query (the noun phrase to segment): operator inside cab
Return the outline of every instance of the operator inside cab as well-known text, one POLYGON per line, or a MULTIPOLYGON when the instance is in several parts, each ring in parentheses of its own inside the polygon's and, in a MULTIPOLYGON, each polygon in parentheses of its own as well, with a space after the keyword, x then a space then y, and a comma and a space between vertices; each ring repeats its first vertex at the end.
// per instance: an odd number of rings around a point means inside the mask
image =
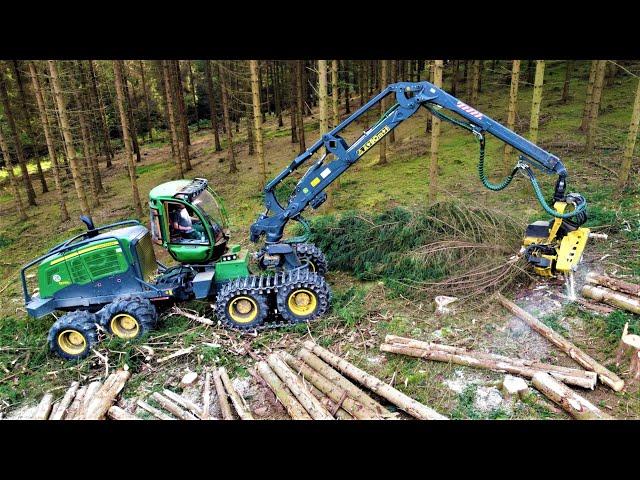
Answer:
POLYGON ((176 239, 179 243, 182 240, 201 240, 203 236, 203 228, 198 218, 192 218, 187 207, 183 204, 176 204, 169 204, 169 210, 171 237, 176 239))

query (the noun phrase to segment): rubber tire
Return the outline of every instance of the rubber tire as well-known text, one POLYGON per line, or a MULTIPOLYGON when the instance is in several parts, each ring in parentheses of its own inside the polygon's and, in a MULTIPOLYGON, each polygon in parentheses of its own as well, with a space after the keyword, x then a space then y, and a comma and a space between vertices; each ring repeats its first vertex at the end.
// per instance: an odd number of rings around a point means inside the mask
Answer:
POLYGON ((298 323, 311 321, 323 315, 328 311, 330 303, 331 293, 330 289, 324 277, 310 272, 306 278, 284 286, 278 290, 276 297, 278 312, 283 319, 290 323, 298 323), (308 315, 304 316, 299 316, 290 311, 288 307, 288 298, 291 292, 301 288, 303 288, 311 291, 316 295, 318 306, 315 311, 308 315))
POLYGON ((49 349, 60 357, 67 360, 79 360, 84 358, 90 353, 91 349, 97 342, 97 331, 96 324, 98 321, 96 314, 85 311, 75 311, 66 314, 59 318, 51 327, 48 334, 48 339, 49 349), (85 350, 81 353, 77 355, 72 355, 67 353, 62 350, 57 341, 58 334, 63 331, 70 328, 81 332, 85 338, 87 345, 85 350))
POLYGON ((126 295, 117 298, 111 303, 105 306, 99 313, 101 318, 100 323, 110 335, 116 336, 111 328, 110 321, 116 314, 124 313, 130 315, 136 319, 140 328, 137 336, 126 340, 136 340, 148 332, 153 330, 157 327, 158 316, 156 308, 149 300, 139 296, 133 295, 126 295))
POLYGON ((297 255, 301 262, 304 263, 304 260, 313 264, 315 270, 311 270, 319 275, 323 276, 327 273, 328 267, 328 263, 324 254, 318 247, 310 243, 302 243, 296 245, 295 248, 297 255))
POLYGON ((242 289, 240 290, 232 290, 228 292, 222 291, 220 296, 216 299, 216 316, 224 325, 235 329, 244 330, 252 330, 265 322, 269 314, 269 310, 266 295, 253 293, 242 289), (240 296, 246 296, 255 300, 258 306, 258 313, 253 321, 249 323, 237 323, 228 313, 227 307, 232 300, 240 296))

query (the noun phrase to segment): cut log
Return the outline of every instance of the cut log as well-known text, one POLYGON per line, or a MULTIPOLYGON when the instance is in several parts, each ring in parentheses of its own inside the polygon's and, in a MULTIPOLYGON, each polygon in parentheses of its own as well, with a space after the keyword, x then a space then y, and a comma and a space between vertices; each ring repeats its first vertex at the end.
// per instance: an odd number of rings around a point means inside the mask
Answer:
POLYGON ((294 395, 314 420, 334 420, 334 418, 326 408, 322 405, 320 401, 307 390, 302 382, 277 354, 273 353, 267 357, 267 363, 294 395))
POLYGON ((448 418, 411 398, 373 376, 356 367, 350 363, 336 355, 310 341, 306 341, 303 346, 309 350, 353 380, 357 381, 371 390, 400 408, 415 418, 426 420, 443 420, 448 418))
POLYGON ((611 305, 624 310, 640 315, 640 298, 623 294, 604 287, 591 285, 584 285, 581 291, 582 295, 588 298, 611 305))
POLYGON ((108 417, 114 420, 140 420, 140 418, 134 415, 115 405, 110 407, 107 413, 108 417))
POLYGON ((542 363, 523 359, 513 358, 495 354, 468 350, 464 348, 425 342, 413 339, 391 335, 386 335, 385 343, 380 346, 381 351, 407 355, 419 358, 456 364, 475 368, 488 369, 493 371, 513 374, 531 379, 536 372, 544 371, 566 383, 585 388, 593 389, 597 382, 597 376, 595 372, 542 363))
POLYGON ((64 396, 60 401, 56 410, 52 412, 49 418, 51 420, 62 420, 64 417, 66 412, 76 395, 78 391, 79 387, 79 382, 72 382, 70 388, 66 391, 64 396))
POLYGON ((219 370, 221 380, 238 415, 243 420, 252 420, 254 419, 249 408, 244 400, 235 389, 224 367, 220 367, 219 370))
POLYGON ((151 397, 163 408, 179 419, 186 420, 199 420, 195 416, 188 412, 178 405, 169 399, 158 392, 154 392, 151 397))
POLYGON ((186 374, 183 377, 180 383, 181 388, 184 388, 194 383, 198 376, 199 375, 195 372, 190 371, 186 374))
POLYGON ((70 406, 67 410, 66 414, 62 419, 69 420, 73 419, 76 413, 81 406, 86 393, 88 389, 88 386, 81 386, 78 390, 73 401, 70 406))
POLYGON ((591 284, 604 286, 616 291, 635 296, 640 296, 640 285, 630 283, 620 279, 614 278, 594 272, 589 272, 586 277, 586 281, 591 284))
POLYGON ((211 326, 215 324, 213 320, 188 312, 175 306, 174 306, 171 313, 182 316, 191 320, 193 320, 203 324, 211 326))
POLYGON ((616 366, 619 366, 625 357, 630 357, 630 362, 629 379, 634 382, 640 380, 640 336, 633 334, 628 334, 628 322, 625 324, 619 345, 616 355, 616 366))
POLYGON ((94 420, 103 419, 107 412, 114 402, 118 395, 124 387, 127 381, 131 377, 131 372, 127 370, 119 370, 109 376, 101 387, 97 390, 95 394, 90 400, 81 419, 94 420))
POLYGON ((624 387, 624 381, 612 372, 585 353, 552 329, 512 302, 507 299, 498 292, 495 296, 502 305, 530 326, 534 330, 546 338, 586 369, 596 372, 600 381, 617 392, 621 391, 624 387))
POLYGON ((162 393, 165 396, 177 404, 186 409, 199 418, 202 414, 202 408, 193 402, 174 392, 165 388, 162 393))
POLYGON ((280 403, 283 405, 290 417, 295 420, 312 420, 311 416, 306 411, 296 398, 291 393, 265 361, 260 361, 257 365, 257 370, 262 379, 264 379, 267 384, 271 389, 280 403))
POLYGON ((385 408, 325 362, 307 349, 303 348, 298 353, 298 357, 328 380, 334 384, 347 392, 350 397, 382 416, 392 416, 392 414, 385 408))
POLYGON ((336 419, 341 420, 353 420, 354 418, 347 412, 337 404, 332 401, 312 384, 308 382, 306 386, 311 394, 319 400, 323 405, 336 419))
POLYGON ((157 363, 160 364, 178 357, 189 354, 193 351, 195 347, 193 346, 192 346, 187 348, 181 349, 167 356, 161 358, 157 360, 157 363))
POLYGON ((174 420, 176 419, 158 409, 152 406, 138 398, 137 405, 143 409, 148 412, 156 418, 162 420, 174 420))
POLYGON ((211 388, 211 374, 207 371, 205 374, 204 384, 203 391, 203 404, 202 413, 200 417, 203 420, 208 420, 210 417, 210 411, 211 391, 210 386, 211 388))
POLYGON ((220 375, 219 370, 215 369, 212 373, 218 399, 222 414, 223 420, 234 420, 231 408, 228 400, 228 396, 226 391, 223 385, 220 375))
POLYGON ((601 411, 594 405, 548 374, 543 372, 539 372, 534 375, 532 382, 534 387, 572 416, 577 419, 584 420, 610 420, 614 418, 601 411))
POLYGON ((53 394, 49 393, 46 393, 41 400, 38 405, 35 412, 32 417, 33 420, 47 420, 49 417, 52 410, 53 404, 53 394))
POLYGON ((502 383, 501 387, 502 393, 504 398, 508 400, 516 400, 523 397, 528 393, 529 389, 528 385, 522 378, 509 375, 506 375, 502 383))
MULTIPOLYGON (((303 375, 304 379, 313 385, 339 407, 341 407, 356 419, 366 420, 373 419, 382 419, 382 417, 372 410, 349 397, 348 392, 332 383, 309 366, 300 360, 285 352, 281 352, 280 355, 291 368, 299 374, 303 375)), ((335 411, 329 410, 332 415, 335 415, 335 411)))
POLYGON ((67 420, 74 420, 83 418, 87 407, 97 391, 101 388, 102 384, 100 381, 94 381, 89 384, 86 388, 85 392, 82 398, 80 403, 74 412, 69 412, 66 417, 67 420))

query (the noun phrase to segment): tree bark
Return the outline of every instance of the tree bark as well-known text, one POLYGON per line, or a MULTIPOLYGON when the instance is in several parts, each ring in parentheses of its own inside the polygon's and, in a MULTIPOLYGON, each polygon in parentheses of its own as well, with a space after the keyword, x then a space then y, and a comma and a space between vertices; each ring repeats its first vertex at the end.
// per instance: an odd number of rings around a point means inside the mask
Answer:
POLYGON ((0 149, 3 155, 5 163, 5 167, 7 172, 17 213, 20 220, 24 221, 28 218, 26 214, 24 205, 18 185, 17 181, 14 175, 13 166, 10 155, 10 152, 3 133, 2 132, 2 128, 0 125, 0 149))
POLYGON ((580 128, 581 131, 586 132, 588 127, 589 122, 592 103, 592 98, 596 75, 597 69, 599 62, 598 60, 593 60, 591 63, 589 78, 588 82, 585 102, 585 106, 584 106, 580 128))
POLYGON ((137 405, 155 417, 160 420, 174 420, 176 419, 158 409, 150 405, 142 400, 138 399, 137 401, 137 405))
POLYGON ((630 283, 623 280, 596 273, 592 271, 587 274, 586 281, 591 284, 603 286, 626 294, 640 297, 640 285, 630 283))
POLYGON ((546 338, 582 366, 587 369, 596 372, 600 381, 608 386, 617 392, 622 390, 624 386, 624 381, 574 345, 552 329, 512 302, 507 299, 498 292, 495 296, 504 307, 526 323, 535 331, 546 338))
MULTIPOLYGON (((87 408, 93 398, 98 390, 102 387, 102 382, 98 381, 94 381, 89 384, 86 388, 82 397, 77 405, 75 399, 66 417, 67 420, 79 420, 83 419, 87 408)), ((76 394, 76 399, 78 396, 76 394)))
MULTIPOLYGON (((379 142, 379 157, 377 165, 383 165, 387 164, 386 148, 387 144, 386 137, 383 137, 379 142)), ((387 70, 388 60, 381 60, 381 82, 385 85, 387 82, 387 70)), ((388 103, 386 97, 380 101, 381 115, 386 111, 388 103)))
POLYGON ((472 76, 471 95, 470 99, 471 105, 477 108, 479 90, 480 82, 480 60, 474 60, 472 67, 472 76))
POLYGON ((612 420, 614 418, 598 409, 596 406, 577 394, 547 373, 539 372, 533 376, 532 382, 534 387, 559 406, 573 417, 580 420, 612 420))
POLYGON ((200 130, 199 117, 197 100, 196 95, 196 90, 191 60, 187 60, 188 69, 189 73, 189 80, 191 89, 192 97, 194 108, 196 123, 196 128, 198 132, 200 130))
POLYGON ((439 344, 429 343, 387 334, 385 341, 380 347, 381 351, 399 354, 436 361, 445 362, 466 366, 513 374, 531 379, 536 372, 546 372, 566 383, 590 389, 594 389, 597 382, 597 376, 594 372, 564 367, 488 353, 472 351, 462 348, 439 344))
MULTIPOLYGON (((438 155, 440 135, 440 119, 434 116, 432 119, 431 142, 430 153, 430 169, 429 192, 429 202, 433 203, 437 200, 438 180, 438 155)), ((434 77, 433 84, 437 87, 442 88, 442 82, 443 60, 435 60, 434 69, 434 77)))
POLYGON ((561 100, 562 103, 567 103, 569 99, 569 89, 571 78, 572 73, 574 65, 574 61, 570 60, 567 60, 566 63, 565 76, 564 80, 562 93, 561 100))
POLYGON ((127 163, 132 190, 133 201, 136 214, 139 219, 143 216, 143 212, 138 189, 135 167, 133 156, 131 134, 128 116, 125 107, 125 95, 123 87, 123 64, 121 60, 117 60, 113 62, 114 68, 114 72, 116 92, 118 110, 119 110, 125 150, 125 156, 127 163))
POLYGON ((638 134, 640 122, 640 79, 639 79, 633 108, 632 112, 630 125, 622 161, 620 168, 617 184, 618 191, 620 191, 628 184, 632 163, 633 155, 638 134))
POLYGON ((97 73, 95 70, 92 59, 89 62, 89 72, 92 90, 97 102, 99 110, 99 117, 102 129, 102 133, 106 156, 106 167, 109 168, 112 166, 112 161, 114 157, 113 149, 112 149, 110 136, 105 114, 105 107, 98 85, 97 73))
POLYGON ((296 63, 296 77, 297 99, 297 132, 299 143, 299 154, 303 154, 306 149, 304 126, 304 118, 305 108, 304 104, 303 71, 303 62, 299 59, 296 63))
POLYGON ((203 391, 203 405, 202 412, 200 416, 201 420, 208 420, 210 417, 211 390, 211 373, 208 371, 206 371, 205 375, 203 391))
POLYGON ((98 420, 104 417, 108 410, 112 405, 118 395, 124 387, 127 381, 131 377, 131 372, 123 370, 119 370, 108 377, 100 388, 91 399, 88 404, 82 419, 91 420, 98 420))
POLYGON ((225 388, 239 417, 243 420, 252 420, 254 419, 249 408, 244 400, 235 389, 224 367, 220 367, 219 370, 220 377, 225 388))
POLYGON ((130 413, 115 405, 111 407, 107 410, 107 415, 110 419, 115 420, 142 420, 138 417, 130 413))
POLYGON ((226 420, 232 420, 234 419, 228 399, 227 393, 222 382, 219 370, 215 369, 212 374, 215 387, 223 419, 226 420))
MULTIPOLYGON (((517 113, 517 106, 520 69, 521 61, 519 60, 513 60, 512 69, 510 91, 507 118, 507 128, 511 130, 515 130, 515 121, 517 113)), ((513 149, 511 146, 505 143, 503 149, 503 164, 506 170, 509 168, 509 158, 512 153, 513 149)))
POLYGON ((311 394, 321 402, 325 409, 331 413, 335 412, 334 417, 339 420, 353 420, 354 418, 347 412, 342 408, 338 406, 341 405, 334 402, 311 383, 307 383, 306 387, 307 387, 311 394))
POLYGON ((83 386, 78 389, 72 402, 63 418, 66 420, 72 420, 79 409, 83 403, 83 400, 87 392, 88 386, 83 386))
POLYGON ((140 59, 139 63, 143 92, 145 103, 145 112, 147 121, 147 125, 149 140, 151 143, 153 140, 153 127, 151 119, 151 109, 149 95, 146 82, 144 68, 144 62, 140 59))
POLYGON ((583 296, 597 301, 602 302, 621 309, 640 315, 640 298, 626 295, 614 291, 607 288, 590 285, 584 285, 581 292, 583 296))
POLYGON ((215 151, 218 152, 222 150, 220 142, 219 133, 216 103, 216 98, 214 94, 214 89, 211 68, 209 60, 205 60, 205 72, 208 97, 209 97, 210 113, 211 123, 214 136, 214 141, 215 151))
POLYGON ((334 420, 334 418, 319 401, 307 390, 302 382, 277 354, 273 353, 267 359, 267 363, 286 385, 295 396, 300 403, 314 420, 334 420))
POLYGON ((169 127, 171 138, 171 142, 173 146, 174 158, 177 167, 179 179, 184 177, 182 162, 182 156, 180 152, 180 148, 177 123, 176 120, 176 110, 174 104, 170 78, 170 69, 167 61, 162 61, 163 79, 164 88, 166 92, 166 99, 169 127))
POLYGON ((184 98, 184 95, 178 59, 172 62, 173 68, 171 71, 172 75, 170 76, 175 102, 174 102, 177 106, 178 121, 180 126, 178 130, 180 134, 179 136, 182 140, 181 153, 184 164, 184 170, 187 171, 191 170, 191 166, 189 148, 191 144, 188 126, 189 125, 184 98))
POLYGON ((9 127, 9 132, 13 141, 17 158, 21 171, 23 184, 27 194, 27 203, 32 206, 37 206, 36 196, 27 167, 27 164, 22 145, 15 122, 7 91, 6 80, 1 68, 0 69, 0 98, 3 108, 3 112, 9 127))
POLYGON ((233 146, 233 141, 229 111, 229 102, 228 98, 226 77, 223 66, 220 64, 218 65, 222 99, 223 117, 226 131, 227 141, 227 147, 229 164, 230 166, 229 173, 237 173, 238 171, 236 164, 235 156, 233 146))
POLYGON ((163 408, 179 419, 184 420, 188 420, 190 421, 197 420, 199 419, 169 399, 158 392, 154 392, 151 397, 163 408))
MULTIPOLYGON (((35 131, 31 119, 31 109, 27 101, 27 97, 25 92, 22 75, 19 68, 18 61, 13 59, 12 64, 21 103, 21 114, 23 121, 23 125, 26 125, 26 132, 35 146, 36 138, 35 131)), ((40 160, 39 155, 35 155, 35 160, 38 173, 40 180, 42 190, 42 194, 48 192, 49 190, 40 160)))
POLYGON ((352 74, 350 70, 350 64, 348 60, 343 60, 344 79, 345 83, 344 90, 344 96, 345 114, 348 115, 351 113, 350 104, 351 82, 352 74))
POLYGON ((264 154, 262 117, 260 111, 261 107, 260 92, 258 81, 258 60, 250 60, 251 84, 253 111, 253 116, 255 135, 256 147, 258 155, 258 161, 260 173, 260 186, 262 190, 266 182, 266 166, 264 154))
POLYGON ((202 408, 193 402, 174 392, 165 388, 162 393, 166 397, 180 406, 186 409, 195 416, 202 419, 202 408))
POLYGON ((57 66, 53 60, 49 60, 48 63, 51 85, 53 90, 63 134, 67 155, 68 162, 71 169, 72 175, 77 196, 80 202, 81 211, 83 215, 89 215, 91 214, 84 187, 84 183, 80 173, 71 129, 66 106, 66 101, 63 95, 61 85, 59 80, 57 66))
POLYGON ((595 142, 595 138, 597 123, 602 95, 606 65, 607 61, 605 60, 600 60, 597 67, 594 85, 593 88, 591 108, 589 115, 589 122, 587 128, 585 151, 588 152, 592 152, 595 142))
POLYGON ((281 352, 280 356, 292 369, 313 385, 331 400, 341 407, 356 419, 364 420, 375 419, 382 419, 382 417, 372 410, 347 396, 347 392, 334 384, 307 365, 285 352, 281 352))
POLYGON ((47 392, 43 397, 38 405, 36 410, 34 414, 31 419, 34 420, 46 420, 48 419, 53 407, 53 394, 47 392))
POLYGON ((130 129, 129 133, 132 143, 133 151, 136 156, 136 163, 141 162, 141 155, 137 135, 137 128, 135 120, 133 104, 133 98, 130 92, 128 85, 129 82, 127 68, 125 61, 122 62, 122 83, 124 94, 126 111, 128 116, 130 129))
POLYGON ((425 420, 448 419, 434 410, 412 399, 406 395, 371 375, 356 367, 352 364, 310 341, 305 341, 304 347, 316 354, 322 359, 347 376, 361 383, 371 390, 389 401, 416 418, 425 420))
POLYGON ((38 113, 40 117, 40 123, 44 131, 44 136, 47 148, 53 169, 53 176, 56 187, 56 194, 60 208, 60 221, 65 222, 69 220, 69 212, 67 209, 67 205, 60 175, 60 167, 58 164, 58 158, 55 147, 47 113, 47 108, 42 95, 42 90, 38 77, 38 73, 34 61, 29 61, 29 72, 31 76, 31 83, 33 87, 33 92, 36 98, 36 103, 38 107, 38 113))
POLYGON ((545 60, 536 60, 536 70, 534 83, 533 96, 531 110, 529 134, 529 139, 532 143, 536 143, 538 138, 540 106, 541 107, 544 80, 545 60))
POLYGON ((65 393, 58 406, 51 414, 49 418, 51 420, 62 420, 78 391, 79 387, 79 382, 74 381, 69 388, 65 393))
POLYGON ((262 361, 257 363, 257 369, 260 375, 269 386, 277 398, 284 407, 291 418, 295 420, 312 420, 312 417, 308 414, 304 408, 292 394, 268 365, 266 362, 262 361))
POLYGON ((338 75, 339 71, 338 66, 338 60, 332 60, 331 67, 331 86, 332 97, 331 95, 332 103, 332 129, 336 127, 339 123, 339 86, 338 75))
POLYGON ((291 135, 291 143, 295 144, 299 142, 297 132, 297 125, 298 121, 297 110, 297 78, 295 72, 295 61, 291 61, 289 67, 290 82, 289 99, 290 113, 291 135))

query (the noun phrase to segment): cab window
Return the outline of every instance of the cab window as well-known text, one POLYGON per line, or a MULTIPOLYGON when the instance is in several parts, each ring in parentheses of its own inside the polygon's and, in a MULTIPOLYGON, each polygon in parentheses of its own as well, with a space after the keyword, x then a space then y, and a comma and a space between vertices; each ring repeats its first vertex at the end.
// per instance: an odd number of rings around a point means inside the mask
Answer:
POLYGON ((168 227, 170 239, 170 243, 177 244, 186 244, 209 245, 205 228, 200 218, 190 206, 176 202, 166 202, 168 227))

